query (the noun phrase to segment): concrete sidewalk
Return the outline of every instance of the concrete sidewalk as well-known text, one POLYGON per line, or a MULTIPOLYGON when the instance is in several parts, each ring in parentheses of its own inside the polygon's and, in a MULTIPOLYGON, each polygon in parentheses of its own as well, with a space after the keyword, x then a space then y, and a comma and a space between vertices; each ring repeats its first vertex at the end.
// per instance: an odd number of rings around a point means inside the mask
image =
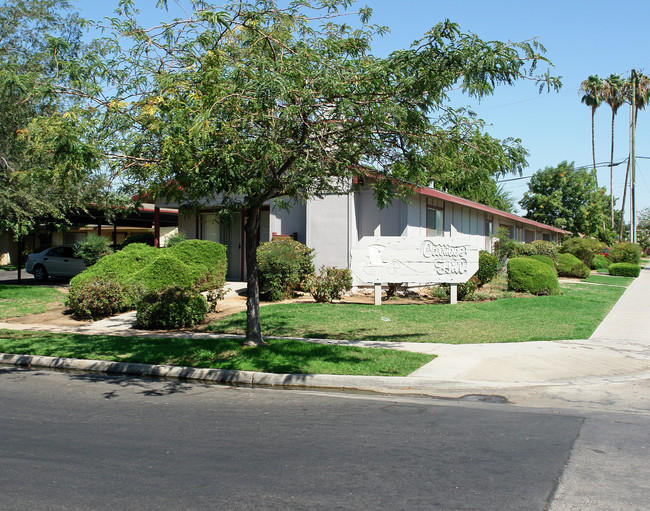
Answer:
MULTIPOLYGON (((589 381, 624 381, 650 378, 650 315, 647 311, 650 301, 650 267, 643 269, 640 276, 628 288, 591 337, 586 340, 568 340, 533 342, 456 345, 429 343, 415 343, 305 339, 311 342, 404 350, 438 355, 436 359, 406 377, 379 377, 312 375, 283 375, 253 372, 226 371, 110 363, 95 361, 74 361, 49 357, 0 357, 0 363, 16 363, 75 369, 94 370, 173 377, 182 377, 252 384, 350 388, 380 390, 432 390, 438 388, 476 388, 491 389, 566 384, 589 381)), ((74 333, 161 337, 224 338, 237 336, 192 332, 155 333, 133 329, 134 315, 130 313, 79 327, 54 327, 0 323, 0 328, 74 333)))

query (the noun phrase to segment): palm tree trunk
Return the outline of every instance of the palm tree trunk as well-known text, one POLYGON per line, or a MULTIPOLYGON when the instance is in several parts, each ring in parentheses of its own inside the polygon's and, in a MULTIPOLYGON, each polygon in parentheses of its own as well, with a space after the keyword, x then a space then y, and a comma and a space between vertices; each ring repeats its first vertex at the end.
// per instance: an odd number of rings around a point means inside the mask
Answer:
POLYGON ((611 133, 611 142, 610 165, 610 204, 611 224, 611 228, 614 229, 614 209, 613 186, 613 166, 614 144, 614 123, 615 115, 614 110, 612 110, 611 133))
POLYGON ((594 122, 595 114, 595 110, 596 109, 592 108, 591 125, 592 150, 593 170, 593 174, 596 181, 596 185, 598 188, 598 182, 596 166, 595 151, 595 127, 594 122))

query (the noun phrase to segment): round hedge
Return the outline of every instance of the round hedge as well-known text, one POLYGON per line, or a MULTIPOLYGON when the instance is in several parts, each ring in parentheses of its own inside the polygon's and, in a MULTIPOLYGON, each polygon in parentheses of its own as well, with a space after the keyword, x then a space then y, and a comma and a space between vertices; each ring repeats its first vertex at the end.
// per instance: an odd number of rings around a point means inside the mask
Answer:
POLYGON ((528 256, 547 265, 555 270, 555 264, 554 260, 550 257, 545 255, 536 254, 532 254, 534 255, 528 256))
POLYGON ((510 290, 528 293, 538 295, 555 294, 559 293, 559 285, 556 272, 546 264, 537 260, 527 257, 518 257, 509 259, 507 264, 508 286, 510 290))
POLYGON ((136 323, 139 328, 148 329, 175 329, 194 326, 203 322, 208 310, 208 303, 204 296, 195 291, 177 286, 172 286, 159 291, 147 293, 137 304, 136 313, 136 323))
POLYGON ((557 272, 560 277, 585 278, 590 275, 590 270, 588 266, 575 256, 569 253, 563 253, 558 255, 557 264, 557 272))

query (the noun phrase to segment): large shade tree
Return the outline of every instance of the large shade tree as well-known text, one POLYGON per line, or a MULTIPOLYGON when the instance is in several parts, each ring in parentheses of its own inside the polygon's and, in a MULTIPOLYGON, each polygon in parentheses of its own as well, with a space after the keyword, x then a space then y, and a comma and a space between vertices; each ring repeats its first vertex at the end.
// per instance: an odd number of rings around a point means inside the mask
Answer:
POLYGON ((0 232, 8 232, 19 238, 45 225, 55 230, 68 225, 67 214, 85 209, 90 205, 101 206, 110 195, 110 183, 101 172, 97 172, 99 163, 94 146, 83 139, 84 134, 74 115, 67 113, 78 101, 74 97, 55 94, 49 85, 54 79, 59 83, 72 84, 72 75, 61 75, 58 63, 71 61, 81 55, 83 50, 82 33, 84 22, 72 8, 67 0, 8 0, 0 6, 0 232), (38 118, 47 118, 49 122, 30 128, 31 124, 38 118), (33 144, 31 138, 40 139, 40 144, 33 144))
POLYGON ((548 167, 533 174, 528 184, 529 188, 520 202, 521 207, 526 210, 526 217, 553 226, 570 231, 575 235, 583 235, 595 237, 604 241, 610 242, 613 236, 613 230, 603 229, 603 219, 607 216, 609 200, 604 188, 598 187, 592 172, 582 168, 575 168, 574 163, 564 161, 554 167, 548 167))
POLYGON ((451 108, 448 92, 458 89, 477 99, 493 93, 496 86, 530 78, 543 87, 558 89, 560 80, 547 74, 535 76, 536 65, 547 62, 543 48, 535 40, 521 43, 485 41, 448 21, 436 25, 411 46, 381 59, 371 53, 371 38, 386 31, 370 24, 371 9, 361 8, 354 18, 341 18, 353 2, 346 0, 306 0, 287 2, 283 8, 273 0, 232 1, 219 8, 198 0, 186 0, 176 19, 147 29, 139 24, 133 1, 123 0, 110 28, 111 36, 81 62, 61 63, 62 71, 80 76, 83 65, 93 66, 86 85, 52 85, 58 92, 87 97, 87 108, 73 112, 107 162, 149 191, 186 205, 210 203, 243 213, 248 284, 246 344, 262 344, 259 317, 259 292, 256 256, 261 210, 269 201, 302 201, 329 193, 345 193, 365 182, 373 187, 378 204, 385 205, 397 196, 410 194, 413 184, 441 183, 449 190, 480 177, 520 171, 525 162, 525 152, 517 140, 496 140, 484 132, 482 122, 464 110, 451 108))

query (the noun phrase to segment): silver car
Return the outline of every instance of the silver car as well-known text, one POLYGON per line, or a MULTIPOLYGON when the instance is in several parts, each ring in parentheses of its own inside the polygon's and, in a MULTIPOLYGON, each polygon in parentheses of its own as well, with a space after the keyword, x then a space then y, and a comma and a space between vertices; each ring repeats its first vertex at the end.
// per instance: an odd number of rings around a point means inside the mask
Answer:
POLYGON ((25 267, 26 272, 34 275, 35 280, 43 281, 48 279, 49 276, 70 278, 80 273, 86 269, 83 259, 75 257, 73 245, 63 245, 51 247, 39 253, 29 254, 25 267))

